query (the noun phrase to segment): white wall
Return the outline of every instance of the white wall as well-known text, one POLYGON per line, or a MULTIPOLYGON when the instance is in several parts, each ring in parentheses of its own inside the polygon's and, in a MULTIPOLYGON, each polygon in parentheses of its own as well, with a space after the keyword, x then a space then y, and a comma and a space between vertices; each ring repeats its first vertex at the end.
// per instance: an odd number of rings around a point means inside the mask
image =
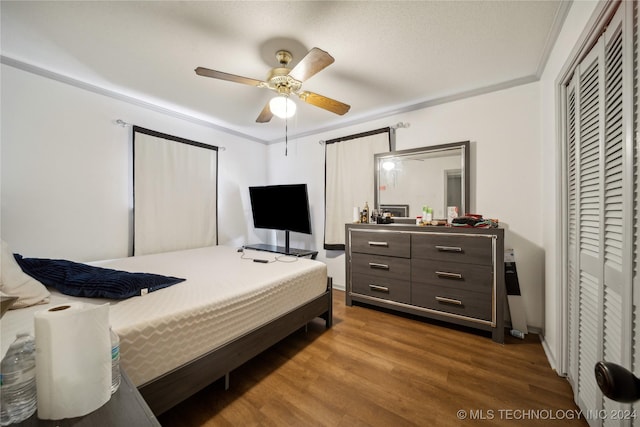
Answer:
POLYGON ((559 299, 561 272, 560 222, 559 187, 561 178, 559 172, 560 152, 559 142, 557 138, 556 81, 562 68, 567 61, 579 37, 585 28, 598 2, 593 1, 574 1, 548 61, 540 81, 541 89, 541 131, 542 153, 545 160, 542 165, 543 205, 543 217, 547 219, 543 229, 543 245, 545 249, 545 281, 546 285, 545 298, 545 350, 552 366, 556 369, 561 354, 562 338, 559 299))
POLYGON ((497 218, 506 229, 506 246, 516 250, 518 272, 529 325, 538 328, 543 327, 544 279, 544 253, 542 247, 542 153, 540 147, 540 130, 539 85, 534 83, 432 107, 289 142, 289 155, 285 157, 283 143, 269 145, 269 183, 305 182, 309 185, 314 233, 312 237, 292 233, 292 241, 304 248, 319 249, 318 259, 326 262, 335 287, 345 289, 344 256, 342 252, 323 250, 324 170, 324 148, 317 142, 395 124, 400 121, 410 122, 411 127, 397 130, 397 150, 468 140, 471 140, 471 209, 489 218, 497 218))
POLYGON ((250 220, 250 205, 245 191, 249 184, 266 181, 265 146, 203 126, 83 89, 2 65, 1 73, 1 235, 15 252, 34 257, 57 257, 85 261, 127 256, 130 240, 131 178, 131 129, 113 124, 118 119, 161 132, 228 148, 219 152, 219 242, 223 244, 240 245, 249 241, 262 240, 265 236, 256 234, 246 225, 250 220))

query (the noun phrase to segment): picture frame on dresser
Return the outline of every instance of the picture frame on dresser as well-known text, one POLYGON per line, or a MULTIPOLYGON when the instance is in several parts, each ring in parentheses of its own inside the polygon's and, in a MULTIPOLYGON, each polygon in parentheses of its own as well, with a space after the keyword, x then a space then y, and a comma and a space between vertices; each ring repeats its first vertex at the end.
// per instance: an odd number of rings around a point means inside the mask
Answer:
POLYGON ((386 212, 390 213, 392 217, 409 217, 409 204, 380 204, 379 209, 381 213, 386 213, 386 212))

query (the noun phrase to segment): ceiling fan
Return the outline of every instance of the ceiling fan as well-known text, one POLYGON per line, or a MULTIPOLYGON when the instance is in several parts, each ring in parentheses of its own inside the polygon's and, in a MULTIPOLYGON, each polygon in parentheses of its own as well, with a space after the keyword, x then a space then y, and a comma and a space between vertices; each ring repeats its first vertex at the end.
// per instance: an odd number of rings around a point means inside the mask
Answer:
MULTIPOLYGON (((342 116, 349 111, 350 106, 339 101, 312 92, 300 90, 303 82, 334 62, 334 58, 326 52, 314 46, 293 69, 287 68, 293 57, 289 51, 285 50, 276 51, 276 58, 280 65, 270 71, 265 81, 235 75, 198 66, 195 70, 197 75, 219 79, 273 90, 283 97, 287 98, 292 94, 297 96, 303 101, 342 116)), ((274 115, 268 102, 255 121, 261 123, 269 122, 274 115)))

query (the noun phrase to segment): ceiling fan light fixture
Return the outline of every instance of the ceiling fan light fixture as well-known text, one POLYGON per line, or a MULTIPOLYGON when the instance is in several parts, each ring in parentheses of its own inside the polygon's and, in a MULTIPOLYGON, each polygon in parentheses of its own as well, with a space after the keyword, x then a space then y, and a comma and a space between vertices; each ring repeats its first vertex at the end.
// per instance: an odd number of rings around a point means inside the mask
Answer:
POLYGON ((273 114, 280 118, 290 118, 295 114, 296 110, 296 104, 287 96, 280 95, 273 98, 269 101, 269 108, 273 114))
POLYGON ((200 76, 243 84, 276 92, 279 96, 267 102, 256 119, 256 123, 267 123, 275 116, 282 118, 289 118, 295 114, 296 104, 291 100, 286 98, 292 94, 297 96, 301 101, 311 105, 339 115, 344 115, 349 111, 350 105, 341 102, 316 93, 301 90, 303 82, 307 80, 333 63, 334 59, 329 53, 315 47, 308 51, 304 57, 292 68, 287 68, 292 60, 291 51, 279 50, 276 54, 276 58, 280 66, 270 70, 265 81, 250 78, 202 67, 197 67, 194 72, 200 76), (281 107, 277 107, 277 103, 282 103, 281 107))

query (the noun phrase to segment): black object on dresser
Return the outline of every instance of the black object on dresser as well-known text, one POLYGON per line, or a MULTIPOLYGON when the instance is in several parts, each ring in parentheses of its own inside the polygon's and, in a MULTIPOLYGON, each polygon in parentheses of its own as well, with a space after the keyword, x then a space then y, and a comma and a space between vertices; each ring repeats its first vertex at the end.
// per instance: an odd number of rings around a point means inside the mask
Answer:
POLYGON ((504 303, 506 299, 504 277, 504 228, 477 228, 432 226, 361 224, 346 224, 346 304, 350 307, 354 301, 416 315, 454 323, 491 332, 493 341, 504 343, 504 303))

